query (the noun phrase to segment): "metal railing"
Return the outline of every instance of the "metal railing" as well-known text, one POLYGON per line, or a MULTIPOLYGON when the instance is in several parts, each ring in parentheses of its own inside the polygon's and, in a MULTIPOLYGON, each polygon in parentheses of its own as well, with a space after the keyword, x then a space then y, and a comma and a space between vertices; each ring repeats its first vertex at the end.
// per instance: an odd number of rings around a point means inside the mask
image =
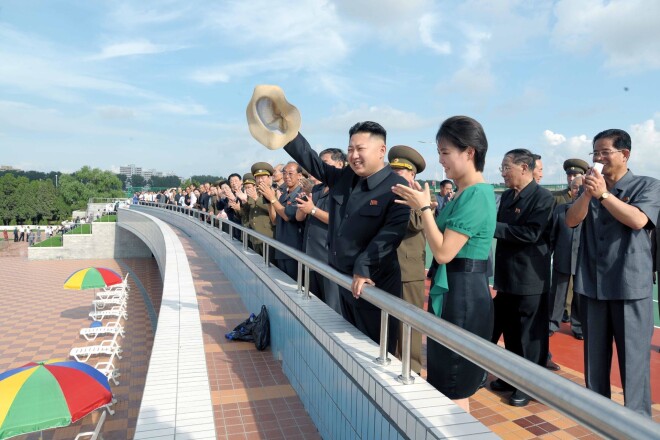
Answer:
MULTIPOLYGON (((387 354, 387 321, 391 315, 403 324, 402 359, 402 372, 398 379, 405 384, 414 382, 410 370, 410 347, 411 329, 415 329, 528 394, 606 438, 643 440, 660 438, 660 425, 647 418, 592 391, 561 377, 457 326, 443 320, 376 287, 366 286, 361 297, 381 309, 380 356, 373 361, 379 363, 390 363, 387 354)), ((301 252, 245 227, 225 220, 212 217, 208 213, 175 205, 141 202, 142 205, 168 209, 191 217, 208 226, 222 229, 226 225, 230 241, 234 239, 234 229, 241 231, 243 249, 248 249, 248 235, 263 242, 264 247, 263 258, 265 265, 270 266, 269 252, 271 247, 298 261, 298 292, 309 298, 309 269, 313 270, 344 288, 351 290, 352 278, 301 252)))

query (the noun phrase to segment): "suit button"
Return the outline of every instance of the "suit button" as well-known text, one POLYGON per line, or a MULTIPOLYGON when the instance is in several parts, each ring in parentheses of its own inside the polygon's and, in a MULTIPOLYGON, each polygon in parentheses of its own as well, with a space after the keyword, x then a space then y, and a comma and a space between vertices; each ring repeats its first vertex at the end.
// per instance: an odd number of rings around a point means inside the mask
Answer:
POLYGON ((347 213, 344 218, 347 219, 348 219, 349 215, 347 213))

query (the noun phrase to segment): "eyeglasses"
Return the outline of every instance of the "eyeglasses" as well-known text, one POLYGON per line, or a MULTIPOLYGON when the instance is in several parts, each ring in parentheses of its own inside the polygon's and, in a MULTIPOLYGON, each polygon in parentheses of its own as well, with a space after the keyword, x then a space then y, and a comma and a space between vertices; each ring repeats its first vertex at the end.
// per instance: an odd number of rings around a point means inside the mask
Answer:
POLYGON ((500 172, 505 172, 503 173, 510 171, 511 167, 511 166, 506 165, 508 166, 500 166, 499 169, 500 172))
POLYGON ((618 152, 622 152, 624 150, 604 150, 600 151, 594 151, 588 154, 594 158, 603 157, 603 158, 607 158, 613 154, 618 152))

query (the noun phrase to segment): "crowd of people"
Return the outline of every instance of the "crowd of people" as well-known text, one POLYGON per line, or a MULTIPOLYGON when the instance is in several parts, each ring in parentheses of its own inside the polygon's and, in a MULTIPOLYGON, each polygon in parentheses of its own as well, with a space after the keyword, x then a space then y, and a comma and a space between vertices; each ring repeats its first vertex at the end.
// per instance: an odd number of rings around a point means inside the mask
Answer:
MULTIPOLYGON (((376 122, 360 122, 350 128, 348 152, 330 148, 316 153, 296 127, 285 140, 272 138, 269 127, 250 129, 255 138, 270 149, 283 146, 293 161, 273 167, 265 161, 253 164, 249 173, 230 175, 227 180, 139 196, 135 199, 194 208, 245 226, 310 255, 354 279, 349 291, 313 273, 310 280, 312 292, 375 342, 380 339, 380 309, 360 297, 365 285, 374 285, 423 309, 425 298, 425 251, 427 243, 434 259, 427 311, 495 344, 503 337, 505 348, 531 362, 553 369, 560 368, 550 360, 549 339, 563 322, 569 322, 575 338, 584 341, 586 387, 609 398, 612 343, 616 344, 626 406, 650 417, 650 354, 653 329, 652 302, 658 221, 660 212, 660 182, 653 178, 635 175, 627 168, 632 148, 630 137, 624 130, 605 130, 595 136, 591 154, 595 167, 575 157, 564 162, 568 189, 552 193, 540 185, 543 167, 541 157, 526 149, 512 149, 503 156, 500 169, 507 189, 499 198, 483 176, 488 144, 482 125, 471 117, 457 116, 445 120, 436 134, 437 152, 448 179, 440 183, 440 193, 432 194, 427 183, 423 188, 415 179, 427 166, 421 154, 409 146, 386 147, 386 130, 376 122), (492 297, 488 278, 493 272, 496 295, 492 297), (494 260, 491 254, 493 238, 496 242, 494 260)), ((433 340, 427 341, 427 381, 468 411, 468 398, 486 383, 484 370, 433 340)), ((528 405, 530 397, 499 378, 489 384, 494 391, 510 392, 509 403, 514 406, 528 405)), ((387 345, 390 352, 401 356, 401 327, 395 319, 390 319, 387 345)), ((422 366, 422 336, 413 331, 411 346, 411 368, 419 374, 422 366)), ((294 280, 298 269, 295 259, 276 251, 272 261, 294 280)), ((252 239, 248 245, 261 254, 261 242, 252 239)))

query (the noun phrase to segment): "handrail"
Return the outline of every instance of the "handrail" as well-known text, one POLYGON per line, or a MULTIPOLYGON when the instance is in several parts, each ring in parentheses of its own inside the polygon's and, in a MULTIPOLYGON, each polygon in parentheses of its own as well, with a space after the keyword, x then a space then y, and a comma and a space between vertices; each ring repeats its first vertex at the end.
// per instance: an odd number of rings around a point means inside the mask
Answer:
MULTIPOLYGON (((411 382, 409 353, 410 333, 405 327, 412 328, 440 343, 540 401, 607 438, 622 439, 657 439, 660 431, 660 424, 590 390, 561 377, 455 325, 445 321, 376 287, 367 286, 360 297, 380 308, 383 318, 381 324, 391 315, 403 322, 406 338, 403 342, 404 354, 401 379, 404 384, 411 382)), ((233 227, 242 232, 243 246, 247 246, 245 238, 249 235, 264 242, 264 262, 269 265, 268 248, 272 247, 298 261, 306 270, 298 270, 298 291, 303 292, 303 277, 308 279, 308 270, 311 269, 346 289, 351 290, 352 278, 317 260, 295 249, 238 224, 221 219, 213 219, 213 225, 206 223, 210 216, 205 212, 176 205, 161 204, 154 202, 139 202, 143 205, 168 209, 194 217, 210 227, 215 227, 216 220, 220 229, 225 222, 229 227, 229 238, 233 239, 233 227)), ((381 325, 381 355, 375 362, 387 362, 386 336, 381 325)), ((304 286, 305 297, 309 297, 308 281, 304 286)))

